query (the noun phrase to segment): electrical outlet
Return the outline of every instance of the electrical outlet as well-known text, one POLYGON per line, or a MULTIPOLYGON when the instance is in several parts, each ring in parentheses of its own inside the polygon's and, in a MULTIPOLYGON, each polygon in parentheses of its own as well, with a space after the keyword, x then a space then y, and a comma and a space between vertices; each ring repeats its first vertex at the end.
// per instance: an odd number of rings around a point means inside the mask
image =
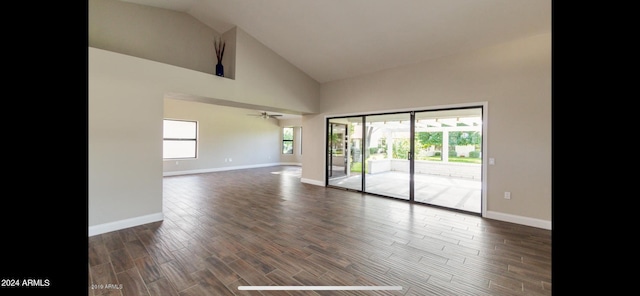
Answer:
POLYGON ((511 199, 511 192, 505 192, 504 194, 504 198, 507 199, 511 199))

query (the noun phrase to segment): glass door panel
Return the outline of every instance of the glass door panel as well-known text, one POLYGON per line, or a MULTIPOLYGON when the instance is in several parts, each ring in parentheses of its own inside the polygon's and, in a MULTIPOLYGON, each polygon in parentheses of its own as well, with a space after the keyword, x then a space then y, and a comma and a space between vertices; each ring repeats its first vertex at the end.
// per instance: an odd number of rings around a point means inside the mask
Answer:
POLYGON ((482 108, 462 109, 416 112, 414 122, 415 129, 414 134, 414 201, 477 213, 481 213, 482 132, 482 108))
POLYGON ((327 185, 421 203, 475 213, 482 213, 482 106, 455 109, 402 112, 396 113, 363 115, 354 117, 332 118, 327 120, 327 185))
POLYGON ((383 195, 403 199, 410 200, 410 144, 411 118, 410 113, 395 113, 397 114, 373 115, 365 117, 364 144, 363 152, 365 161, 365 192, 383 195))
POLYGON ((361 176, 362 164, 361 144, 362 116, 357 117, 341 118, 333 118, 328 120, 328 150, 327 167, 328 185, 361 191, 362 189, 362 174, 361 176))

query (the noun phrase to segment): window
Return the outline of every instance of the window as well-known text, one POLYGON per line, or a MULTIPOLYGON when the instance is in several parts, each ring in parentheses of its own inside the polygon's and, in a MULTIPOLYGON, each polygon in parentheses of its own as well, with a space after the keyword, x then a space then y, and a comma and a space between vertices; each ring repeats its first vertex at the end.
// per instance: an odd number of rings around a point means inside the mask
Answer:
POLYGON ((282 153, 285 154, 293 154, 293 127, 286 127, 284 128, 283 129, 283 136, 282 153))
POLYGON ((165 119, 163 122, 163 159, 173 159, 196 158, 197 144, 197 122, 193 121, 179 120, 169 120, 165 119))

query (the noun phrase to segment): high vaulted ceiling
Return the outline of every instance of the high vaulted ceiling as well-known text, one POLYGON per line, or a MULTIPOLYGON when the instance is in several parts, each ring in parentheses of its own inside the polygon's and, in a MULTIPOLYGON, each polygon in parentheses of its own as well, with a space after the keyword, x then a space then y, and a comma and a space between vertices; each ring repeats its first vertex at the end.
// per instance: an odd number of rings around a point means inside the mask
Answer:
POLYGON ((319 82, 322 83, 431 59, 551 31, 551 0, 123 0, 123 1, 185 12, 222 34, 236 25, 319 82))

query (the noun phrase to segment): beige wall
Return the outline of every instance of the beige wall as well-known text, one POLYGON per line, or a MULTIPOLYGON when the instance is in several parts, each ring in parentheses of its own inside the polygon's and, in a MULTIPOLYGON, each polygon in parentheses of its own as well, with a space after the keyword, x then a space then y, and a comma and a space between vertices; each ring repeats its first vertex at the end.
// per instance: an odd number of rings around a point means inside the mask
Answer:
POLYGON ((110 52, 89 48, 88 113, 88 218, 90 234, 113 228, 118 228, 145 221, 162 219, 162 128, 163 108, 162 104, 163 90, 151 79, 158 68, 163 68, 163 64, 153 62, 146 67, 147 61, 134 58, 124 59, 118 53, 114 58, 110 52), (125 222, 130 219, 138 219, 134 222, 125 222))
POLYGON ((412 65, 404 66, 354 78, 322 84, 320 101, 322 114, 303 116, 304 138, 303 181, 311 183, 324 182, 324 138, 312 135, 323 135, 325 131, 325 120, 327 116, 417 108, 426 109, 437 107, 486 102, 488 107, 488 116, 485 120, 488 129, 485 135, 488 144, 483 152, 485 156, 495 158, 495 165, 489 166, 486 178, 487 194, 485 198, 488 217, 550 228, 551 214, 551 34, 543 34, 487 48, 412 65), (502 198, 505 191, 510 191, 513 196, 510 200, 502 198))
POLYGON ((89 0, 88 13, 89 46, 169 64, 215 75, 215 66, 217 62, 213 40, 224 32, 218 32, 191 17, 190 15, 169 10, 114 0, 89 0))
POLYGON ((163 161, 163 171, 164 175, 234 169, 240 167, 252 167, 268 165, 274 165, 280 163, 281 154, 279 149, 280 129, 279 122, 275 119, 263 119, 249 116, 246 114, 256 114, 255 110, 221 106, 197 102, 171 99, 164 99, 164 118, 175 119, 194 120, 198 122, 198 159, 168 160, 163 161))
POLYGON ((314 113, 319 111, 319 96, 320 84, 245 32, 241 28, 236 28, 236 81, 237 79, 236 97, 238 101, 245 102, 259 101, 262 105, 274 107, 278 110, 297 110, 306 113, 314 113))
POLYGON ((226 77, 236 81, 221 81, 217 84, 224 88, 217 92, 215 98, 199 90, 203 87, 191 87, 195 84, 189 82, 170 91, 181 95, 205 97, 241 104, 252 104, 257 108, 266 107, 271 111, 286 112, 295 114, 314 113, 319 110, 319 83, 268 48, 240 28, 234 28, 221 34, 208 27, 188 14, 170 10, 140 5, 114 0, 89 0, 89 46, 210 74, 215 74, 216 57, 213 42, 216 37, 222 36, 227 44, 223 61, 226 77))

